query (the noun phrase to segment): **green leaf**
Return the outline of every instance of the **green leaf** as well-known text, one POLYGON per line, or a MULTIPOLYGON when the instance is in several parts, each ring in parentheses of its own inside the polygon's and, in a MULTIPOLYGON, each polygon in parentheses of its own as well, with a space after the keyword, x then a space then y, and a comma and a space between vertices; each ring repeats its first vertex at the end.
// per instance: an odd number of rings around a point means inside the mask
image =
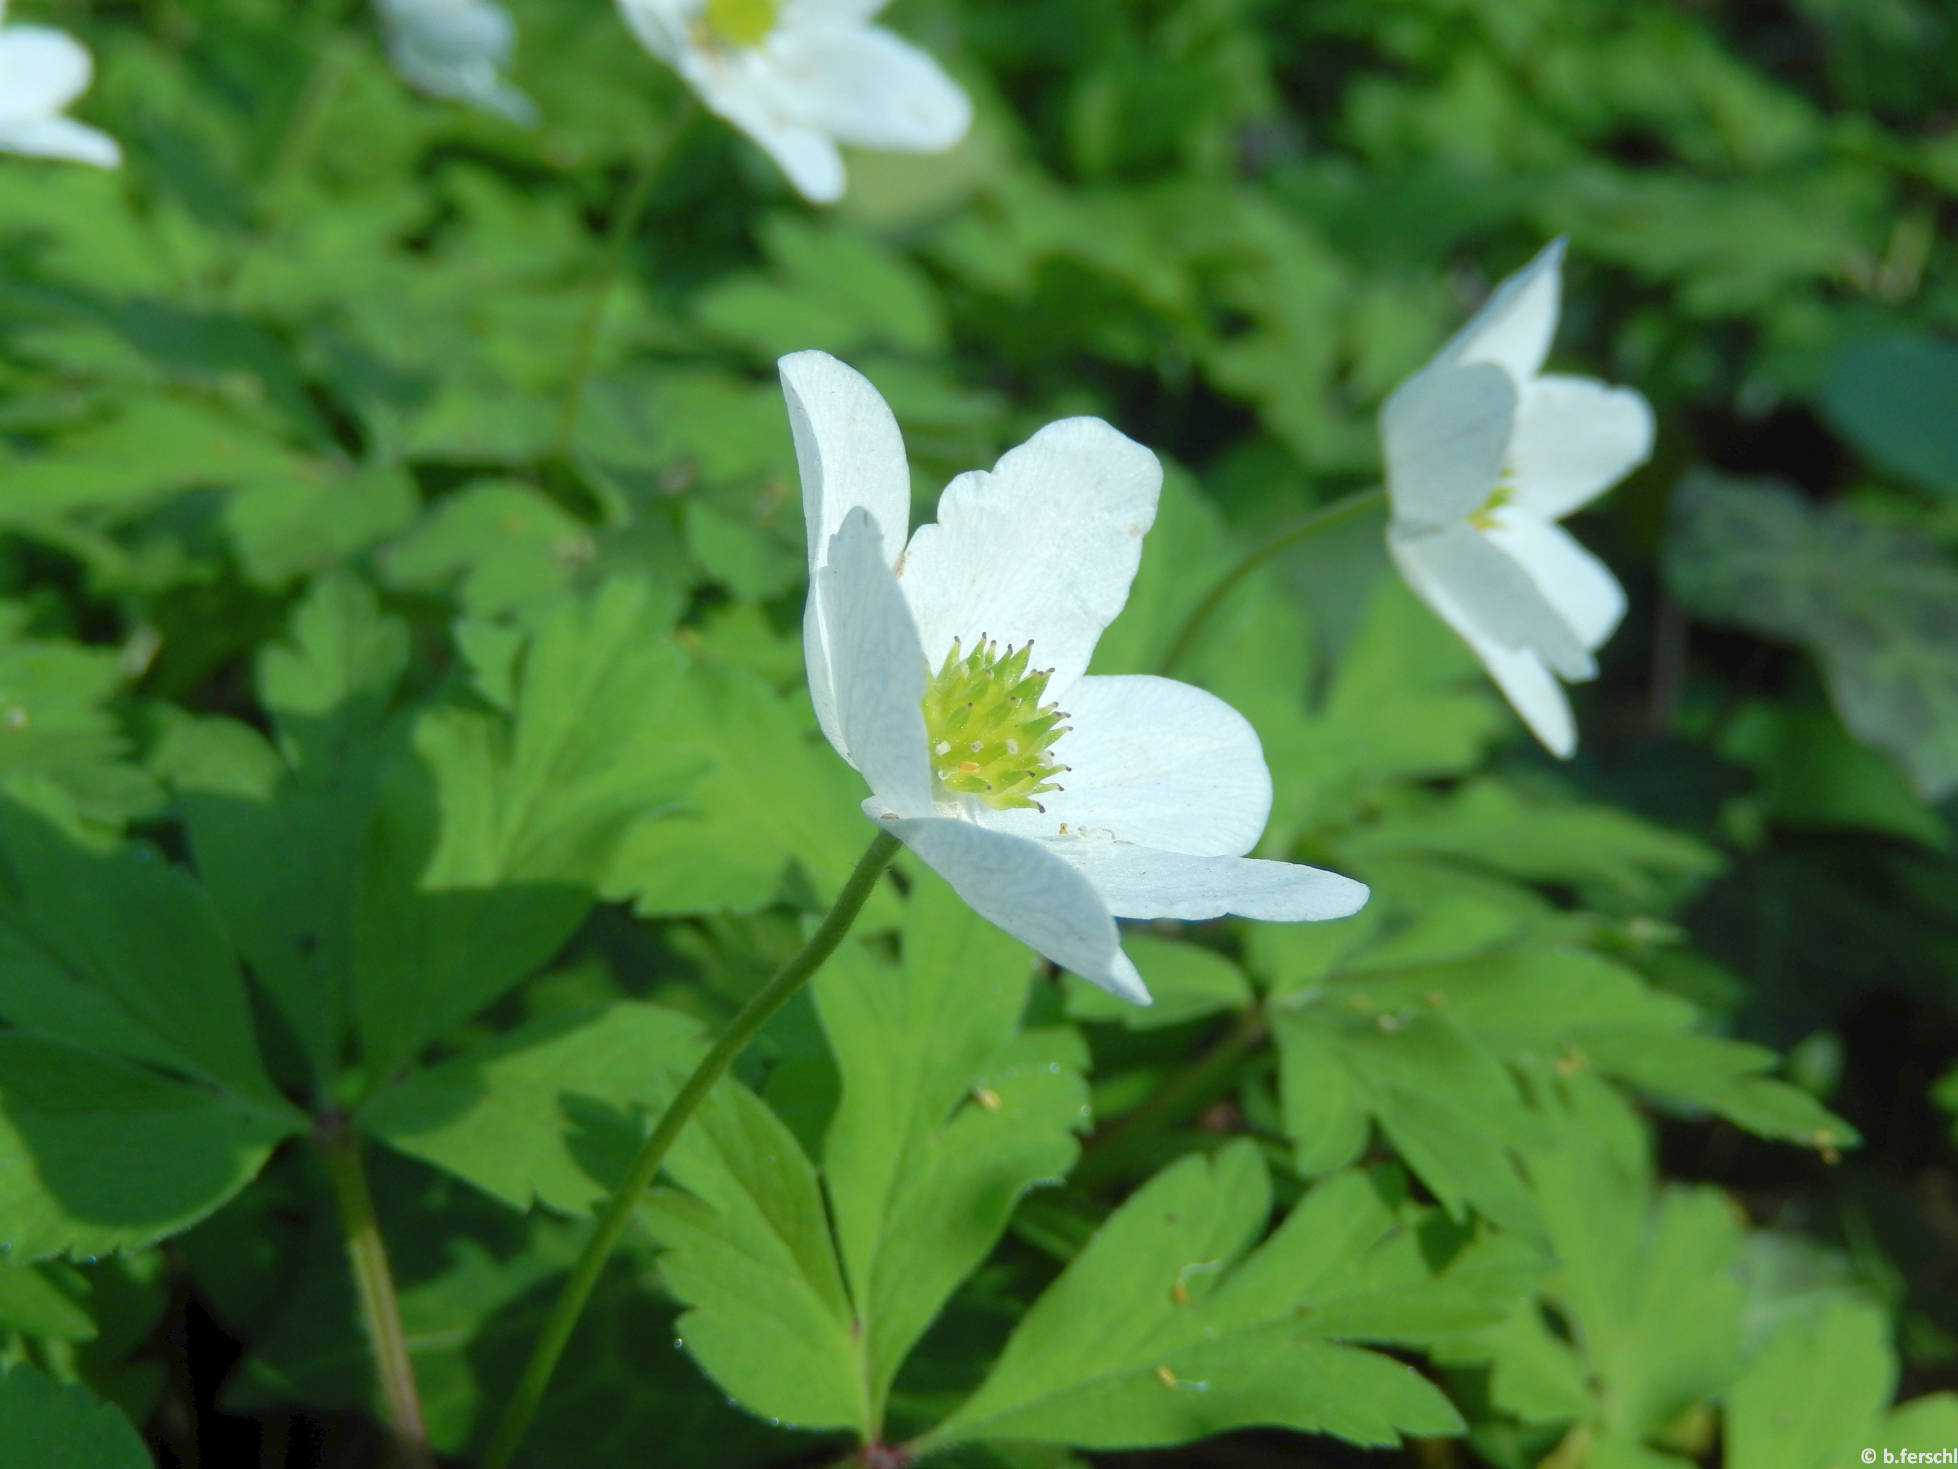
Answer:
POLYGON ((28 1333, 52 1341, 72 1342, 89 1341, 97 1335, 97 1328, 85 1305, 88 1281, 71 1267, 51 1263, 38 1265, 0 1264, 0 1328, 28 1333))
POLYGON ((686 660, 672 644, 647 634, 648 587, 618 580, 587 602, 566 602, 531 637, 513 676, 510 714, 441 704, 420 716, 413 735, 414 756, 389 767, 363 865, 355 923, 356 1009, 371 1075, 379 1078, 544 963, 582 920, 627 831, 679 802, 706 767, 675 722, 686 660))
POLYGON ((1340 852, 1358 864, 1379 856, 1431 855, 1528 881, 1554 882, 1576 887, 1589 901, 1650 908, 1667 904, 1721 869, 1721 858, 1701 843, 1652 824, 1614 807, 1528 797, 1501 781, 1485 778, 1468 781, 1446 796, 1407 800, 1405 808, 1345 840, 1340 852))
POLYGON ((252 1105, 217 1090, 164 1076, 118 1059, 16 1032, 0 1032, 0 1252, 28 1261, 64 1252, 87 1256, 138 1248, 183 1228, 216 1208, 254 1178, 276 1142, 304 1127, 298 1115, 252 1105))
POLYGON ((757 1415, 806 1428, 857 1427, 869 1418, 854 1316, 832 1243, 815 1171, 787 1128, 752 1093, 728 1079, 710 1094, 676 1144, 666 1169, 679 1187, 654 1192, 639 1215, 662 1247, 661 1273, 671 1291, 689 1307, 678 1326, 689 1353, 727 1393, 757 1415))
POLYGON ((1752 767, 1761 779, 1756 795, 1769 819, 1804 827, 1853 828, 1891 832, 1943 851, 1952 841, 1945 822, 1911 791, 1898 767, 1877 752, 1855 741, 1827 711, 1792 709, 1761 700, 1745 705, 1728 723, 1720 739, 1721 754, 1752 767))
POLYGON ((1672 590, 1698 615, 1803 646, 1818 660, 1837 712, 1849 731, 1897 759, 1921 797, 1935 801, 1958 787, 1958 661, 1950 656, 1958 613, 1958 569, 1910 529, 1874 523, 1845 506, 1815 509, 1779 482, 1736 480, 1701 472, 1677 491, 1665 569, 1672 590))
POLYGON ((1819 406, 1828 422, 1880 468, 1947 495, 1958 495, 1958 392, 1958 347, 1916 332, 1897 332, 1852 342, 1830 355, 1819 390, 1819 406))
POLYGON ((919 1444, 924 1451, 973 1440, 1042 1440, 1092 1449, 1181 1443, 1240 1427, 1266 1425, 1329 1433, 1356 1443, 1390 1445, 1403 1435, 1460 1433, 1462 1421, 1444 1397, 1412 1369, 1374 1353, 1339 1343, 1339 1336, 1393 1340, 1426 1334, 1404 1303, 1374 1320, 1359 1300, 1342 1323, 1338 1306, 1357 1267, 1383 1235, 1400 1233, 1365 1179, 1351 1174, 1316 1188, 1263 1247, 1253 1251, 1271 1209, 1269 1183, 1255 1146, 1240 1141, 1211 1158, 1189 1156, 1157 1175, 1119 1209, 1020 1321, 985 1384, 919 1444))
MULTIPOLYGON (((784 699, 756 674, 700 663, 676 694, 673 748, 714 766, 675 811, 637 825, 625 835, 603 890, 607 898, 633 900, 635 911, 647 916, 715 911, 749 912, 775 898, 790 858, 800 864, 815 894, 838 891, 874 833, 860 811, 863 782, 823 741, 803 698, 784 699)), ((894 894, 881 887, 865 907, 864 923, 890 926, 899 913, 894 894)))
POLYGON ((477 618, 534 610, 571 588, 579 569, 593 560, 597 548, 590 528, 534 488, 517 482, 496 480, 473 484, 441 503, 429 516, 384 551, 378 560, 390 585, 406 590, 445 592, 453 588, 464 613, 477 618))
POLYGON ((1810 1469, 1860 1462, 1856 1451, 1871 1446, 1898 1447, 1879 1422, 1894 1392, 1897 1371, 1886 1313, 1869 1302, 1839 1298, 1784 1325, 1726 1394, 1726 1469, 1810 1469))
POLYGON ((515 1209, 528 1209, 534 1201, 567 1213, 583 1213, 608 1196, 616 1181, 615 1167, 638 1146, 642 1113, 671 1095, 675 1074, 684 1074, 703 1050, 698 1021, 654 1006, 621 1001, 601 1009, 541 1017, 449 1061, 423 1069, 376 1094, 358 1113, 359 1126, 397 1149, 458 1176, 515 1209))
POLYGON ((109 705, 127 677, 118 652, 58 640, 23 637, 28 609, 0 603, 0 783, 13 783, 23 776, 45 780, 67 795, 85 818, 118 828, 131 816, 154 809, 158 795, 154 781, 122 760, 127 742, 109 705))
POLYGON ((22 1464, 60 1466, 64 1469, 150 1469, 152 1461, 142 1441, 125 1417, 81 1386, 57 1384, 30 1367, 18 1364, 0 1371, 0 1421, 6 1424, 8 1454, 22 1464))
POLYGON ((1254 998, 1251 986, 1239 969, 1223 956, 1193 944, 1173 942, 1143 934, 1125 936, 1124 947, 1149 988, 1153 1004, 1140 1008, 1070 974, 1063 979, 1067 1012, 1073 1019, 1113 1023, 1136 1029, 1159 1029, 1218 1012, 1239 1011, 1249 1006, 1254 998))
POLYGON ((905 915, 903 968, 896 973, 858 953, 826 967, 813 984, 819 1012, 843 1079, 842 1094, 824 1142, 824 1164, 837 1241, 856 1312, 870 1417, 858 1425, 868 1441, 878 1437, 890 1385, 907 1354, 961 1281, 985 1261, 1022 1193, 1066 1174, 1079 1153, 1073 1134, 1086 1124, 1085 1050, 1072 1032, 1019 1032, 1034 965, 1025 947, 976 916, 938 876, 920 868, 905 915))
POLYGON ((279 736, 277 749, 240 722, 211 717, 171 727, 152 762, 175 786, 198 867, 233 940, 308 1056, 315 1079, 330 1076, 338 1065, 352 1013, 354 908, 384 770, 402 754, 407 729, 390 716, 394 693, 409 660, 407 625, 382 613, 373 592, 351 576, 335 574, 315 582, 292 616, 291 641, 264 646, 257 667, 260 698, 273 714, 279 736))
POLYGON ((90 851, 25 809, 0 801, 0 1019, 79 1047, 148 1062, 260 1099, 278 1100, 260 1062, 237 958, 207 895, 190 874, 142 845, 90 851))
POLYGON ((275 590, 301 577, 326 571, 343 563, 409 524, 419 506, 412 478, 400 467, 381 465, 342 475, 315 472, 293 480, 259 479, 229 495, 223 517, 248 582, 275 590))

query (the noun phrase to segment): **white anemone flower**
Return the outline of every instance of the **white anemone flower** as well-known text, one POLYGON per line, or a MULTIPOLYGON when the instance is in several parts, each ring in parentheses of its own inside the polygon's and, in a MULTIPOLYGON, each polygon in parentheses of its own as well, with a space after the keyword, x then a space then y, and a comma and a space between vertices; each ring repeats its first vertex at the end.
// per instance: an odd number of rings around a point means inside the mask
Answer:
POLYGON ((624 17, 642 44, 677 71, 708 108, 747 134, 773 158, 797 190, 815 203, 835 202, 844 193, 845 175, 838 143, 894 152, 935 153, 953 147, 966 133, 972 115, 968 98, 931 57, 887 30, 869 23, 887 0, 618 0, 624 17))
POLYGON ((93 60, 87 48, 63 31, 32 25, 5 25, 5 0, 0 0, 0 151, 65 159, 110 169, 121 163, 121 149, 110 135, 61 115, 87 88, 93 75, 93 60))
POLYGON ((940 496, 937 519, 908 536, 910 479, 899 429, 886 403, 862 376, 821 351, 786 356, 780 365, 802 481, 812 575, 803 628, 809 688, 824 735, 872 789, 862 809, 939 873, 976 912, 1061 966, 1131 1002, 1148 1004, 1148 992, 1122 948, 1114 918, 1319 920, 1352 915, 1369 896, 1364 884, 1307 866, 1245 857, 1262 834, 1272 801, 1272 783, 1255 730, 1216 696, 1166 677, 1086 674, 1099 634, 1124 606, 1161 488, 1156 456, 1097 418, 1052 423, 986 470, 958 475, 940 496))
POLYGON ((1386 401, 1380 416, 1391 517, 1387 546, 1411 588, 1469 644, 1520 716, 1553 754, 1568 758, 1577 743, 1570 705, 1559 681, 1595 677, 1594 653, 1616 628, 1626 608, 1623 590, 1606 566, 1554 523, 1592 500, 1647 458, 1654 438, 1653 415, 1640 394, 1589 379, 1541 373, 1558 316, 1564 241, 1559 239, 1501 284, 1466 326, 1386 401))
POLYGON ((527 126, 535 120, 537 109, 529 97, 502 78, 515 50, 515 26, 506 9, 490 0, 375 0, 383 25, 389 61, 398 75, 412 87, 434 97, 463 103, 527 126))

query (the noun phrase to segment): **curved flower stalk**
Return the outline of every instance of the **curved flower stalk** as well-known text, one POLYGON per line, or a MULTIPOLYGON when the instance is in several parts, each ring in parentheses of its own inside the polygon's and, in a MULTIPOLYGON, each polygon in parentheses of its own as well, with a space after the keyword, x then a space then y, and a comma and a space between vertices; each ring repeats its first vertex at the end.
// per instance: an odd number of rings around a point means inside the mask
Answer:
POLYGON ((536 108, 529 96, 502 79, 515 49, 515 27, 506 9, 490 0, 376 0, 391 66, 406 83, 428 95, 469 105, 527 126, 536 120, 536 108))
POLYGON ((35 25, 5 25, 5 0, 0 0, 0 151, 64 159, 109 169, 121 164, 121 152, 117 142, 106 133, 61 115, 86 90, 93 76, 93 60, 87 48, 63 31, 35 25))
POLYGON ((1161 488, 1156 456, 1096 418, 1051 423, 986 471, 958 475, 940 497, 937 519, 908 537, 910 482, 903 444, 891 411, 866 379, 823 352, 798 352, 780 363, 800 468, 812 575, 803 633, 810 692, 825 736, 872 788, 863 810, 940 873, 975 911, 1058 964, 1132 1002, 1148 1004, 1148 991, 1121 948, 1115 917, 1201 919, 1230 913, 1282 922, 1346 917, 1367 900, 1364 884, 1307 866, 1247 858, 1268 817, 1273 789, 1257 735, 1242 716, 1211 694, 1164 677, 1087 675, 1098 635, 1124 606, 1161 488))
POLYGON ((1597 497, 1649 456, 1654 430, 1651 409, 1637 392, 1587 379, 1541 373, 1559 310, 1562 239, 1499 285, 1483 308, 1432 360, 1391 395, 1380 412, 1391 517, 1387 546, 1406 581, 1471 647, 1518 713, 1552 754, 1568 758, 1577 743, 1570 705, 1559 681, 1595 677, 1594 653, 1616 628, 1626 608, 1623 589, 1605 566, 1554 523, 1597 497))
POLYGON ((797 190, 813 202, 834 202, 844 193, 845 175, 838 143, 895 152, 932 153, 950 148, 964 136, 972 117, 968 98, 931 57, 885 29, 868 23, 886 0, 618 0, 625 19, 639 40, 657 57, 671 65, 711 110, 747 134, 773 158, 797 190))

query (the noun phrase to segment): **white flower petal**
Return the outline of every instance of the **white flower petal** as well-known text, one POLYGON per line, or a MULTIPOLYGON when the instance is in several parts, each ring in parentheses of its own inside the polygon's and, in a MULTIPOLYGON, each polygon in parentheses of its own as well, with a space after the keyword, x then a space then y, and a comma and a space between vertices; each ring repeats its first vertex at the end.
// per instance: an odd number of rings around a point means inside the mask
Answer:
POLYGON ((1209 692, 1169 679, 1150 676, 1088 676, 1074 684, 1065 704, 1070 732, 1055 745, 1054 756, 1070 768, 1058 778, 1064 788, 1041 796, 1045 811, 979 809, 979 821, 1029 838, 1053 835, 1059 830, 1106 832, 1125 842, 1203 855, 1236 856, 1250 850, 1262 833, 1272 802, 1272 782, 1256 732, 1242 715, 1209 692))
POLYGON ((862 506, 870 515, 893 562, 909 534, 910 477, 900 429, 886 402, 866 378, 831 355, 818 351, 802 351, 783 357, 778 364, 798 461, 811 570, 851 509, 862 506))
POLYGON ((1591 653, 1521 565, 1495 546, 1482 534, 1465 523, 1435 531, 1408 531, 1399 526, 1389 526, 1388 546, 1405 579, 1458 633, 1479 647, 1483 641, 1501 648, 1533 650, 1554 671, 1572 680, 1594 677, 1597 669, 1591 653))
POLYGON ((899 578, 913 609, 922 645, 935 664, 959 637, 968 647, 981 635, 1016 644, 1035 639, 1034 664, 1055 669, 1048 696, 1063 701, 1086 669, 1100 633, 1125 604, 1140 555, 1142 537, 1154 521, 1162 473, 1155 455, 1098 419, 1078 418, 1052 423, 1000 459, 993 472, 973 471, 954 478, 940 499, 937 522, 919 527, 898 565, 899 578))
POLYGON ((86 90, 92 75, 92 58, 85 46, 64 32, 41 26, 22 25, 9 27, 0 34, 0 124, 46 119, 58 114, 86 90))
POLYGON ((930 809, 931 792, 926 733, 921 706, 928 675, 909 611, 888 564, 877 527, 864 507, 853 508, 832 540, 815 580, 827 632, 827 656, 835 703, 835 722, 843 740, 838 751, 863 775, 874 793, 900 814, 915 814, 930 809))
POLYGON ((97 129, 64 117, 52 117, 33 121, 0 122, 0 152, 64 159, 104 168, 116 168, 121 162, 121 150, 113 138, 97 129))
POLYGON ((503 81, 499 73, 512 60, 516 26, 505 9, 489 0, 376 0, 383 20, 390 63, 406 83, 430 95, 466 103, 526 125, 536 120, 535 106, 525 94, 503 81))
POLYGON ((1549 243, 1530 263, 1501 282, 1481 309, 1437 354, 1436 363, 1495 363, 1521 384, 1539 371, 1545 359, 1557 324, 1561 286, 1561 267, 1566 241, 1562 237, 1549 243))
POLYGON ((1239 857, 1202 856, 1098 839, 1059 837, 1043 845, 1088 878, 1111 912, 1118 917, 1200 920, 1230 914, 1271 921, 1311 921, 1345 917, 1361 909, 1370 894, 1366 885, 1344 876, 1300 864, 1239 857))
POLYGON ((1507 648, 1470 636, 1468 641, 1509 703, 1548 751, 1560 758, 1568 759, 1576 749, 1576 730, 1569 701, 1562 685, 1533 650, 1507 648))
POLYGON ((1519 399, 1517 387, 1499 367, 1483 364, 1467 367, 1439 366, 1424 370, 1402 384, 1383 405, 1380 416, 1387 486, 1392 512, 1397 519, 1430 526, 1453 524, 1485 504, 1499 481, 1519 399))
POLYGON ((1510 449, 1516 504, 1548 520, 1560 519, 1605 491, 1650 456, 1654 435, 1654 418, 1648 402, 1635 390, 1610 386, 1588 378, 1541 376, 1525 388, 1510 449))
POLYGON ((971 121, 971 105, 965 94, 932 57, 885 29, 858 25, 784 26, 765 42, 773 74, 769 95, 785 114, 844 143, 892 151, 930 153, 950 148, 964 136, 971 121))
POLYGON ((1623 588, 1604 563, 1560 527, 1514 508, 1497 514, 1495 526, 1487 534, 1491 543, 1522 567, 1550 603, 1588 649, 1598 648, 1618 626, 1627 607, 1623 588))
POLYGON ((902 547, 909 525, 909 473, 900 431, 887 405, 868 380, 825 352, 807 351, 785 356, 778 364, 799 466, 811 575, 803 628, 805 659, 812 700, 823 734, 841 751, 845 743, 837 719, 823 611, 814 580, 819 558, 851 509, 861 506, 869 513, 887 550, 902 547))
MULTIPOLYGON (((1146 987, 1120 946, 1119 933, 1109 911, 1087 878, 1042 844, 953 818, 925 817, 882 821, 946 881, 975 912, 1060 966, 1128 1001, 1144 1005, 1151 1003, 1146 987)), ((881 814, 867 801, 865 811, 877 820, 881 814)))
POLYGON ((771 157, 798 193, 814 204, 836 203, 844 194, 847 180, 842 157, 833 139, 818 128, 783 116, 771 103, 751 95, 700 88, 701 95, 711 109, 744 132, 771 157))

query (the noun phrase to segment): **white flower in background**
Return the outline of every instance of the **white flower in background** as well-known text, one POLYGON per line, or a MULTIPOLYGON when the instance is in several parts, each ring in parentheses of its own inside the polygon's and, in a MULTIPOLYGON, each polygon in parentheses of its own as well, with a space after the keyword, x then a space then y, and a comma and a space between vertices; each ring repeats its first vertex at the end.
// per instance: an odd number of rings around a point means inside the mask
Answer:
POLYGON ((1649 455, 1654 431, 1652 412, 1640 394, 1593 380, 1540 373, 1557 322, 1564 241, 1558 240, 1498 287, 1482 309, 1425 367, 1390 396, 1380 414, 1391 517, 1387 546, 1408 583, 1472 648, 1521 717, 1552 753, 1567 758, 1576 747, 1572 712, 1558 679, 1581 680, 1596 676, 1594 652, 1613 632, 1626 609, 1623 590, 1607 568, 1554 523, 1607 490, 1649 455))
POLYGON ((814 202, 833 202, 844 193, 845 177, 838 143, 895 152, 932 153, 948 149, 963 137, 972 117, 968 98, 931 57, 884 28, 868 24, 887 0, 618 0, 625 19, 644 46, 673 67, 711 110, 749 135, 775 160, 798 191, 814 202))
POLYGON ((937 520, 908 537, 910 480, 901 436, 889 408, 866 379, 823 352, 802 352, 782 359, 781 370, 802 480, 812 572, 803 634, 811 696, 825 736, 873 790, 863 809, 941 874, 975 911, 1058 964, 1128 1000, 1147 1004, 1149 995, 1121 947, 1114 917, 1200 919, 1229 914, 1284 921, 1336 918, 1358 911, 1368 896, 1364 884, 1310 867, 1244 857, 1262 834, 1273 795, 1258 736, 1244 718, 1210 693, 1162 677, 1086 675, 1098 635, 1124 606, 1162 485, 1156 456, 1096 418, 1054 422, 985 470, 957 476, 940 497, 937 520))
POLYGON ((5 25, 5 0, 0 0, 0 151, 65 159, 110 169, 122 162, 119 146, 109 135, 60 114, 88 88, 94 70, 91 55, 82 44, 62 31, 31 25, 5 25))
POLYGON ((505 9, 489 0, 375 0, 384 30, 389 61, 399 76, 411 86, 432 96, 468 104, 525 125, 535 122, 536 107, 528 96, 502 79, 514 52, 516 27, 505 9))

